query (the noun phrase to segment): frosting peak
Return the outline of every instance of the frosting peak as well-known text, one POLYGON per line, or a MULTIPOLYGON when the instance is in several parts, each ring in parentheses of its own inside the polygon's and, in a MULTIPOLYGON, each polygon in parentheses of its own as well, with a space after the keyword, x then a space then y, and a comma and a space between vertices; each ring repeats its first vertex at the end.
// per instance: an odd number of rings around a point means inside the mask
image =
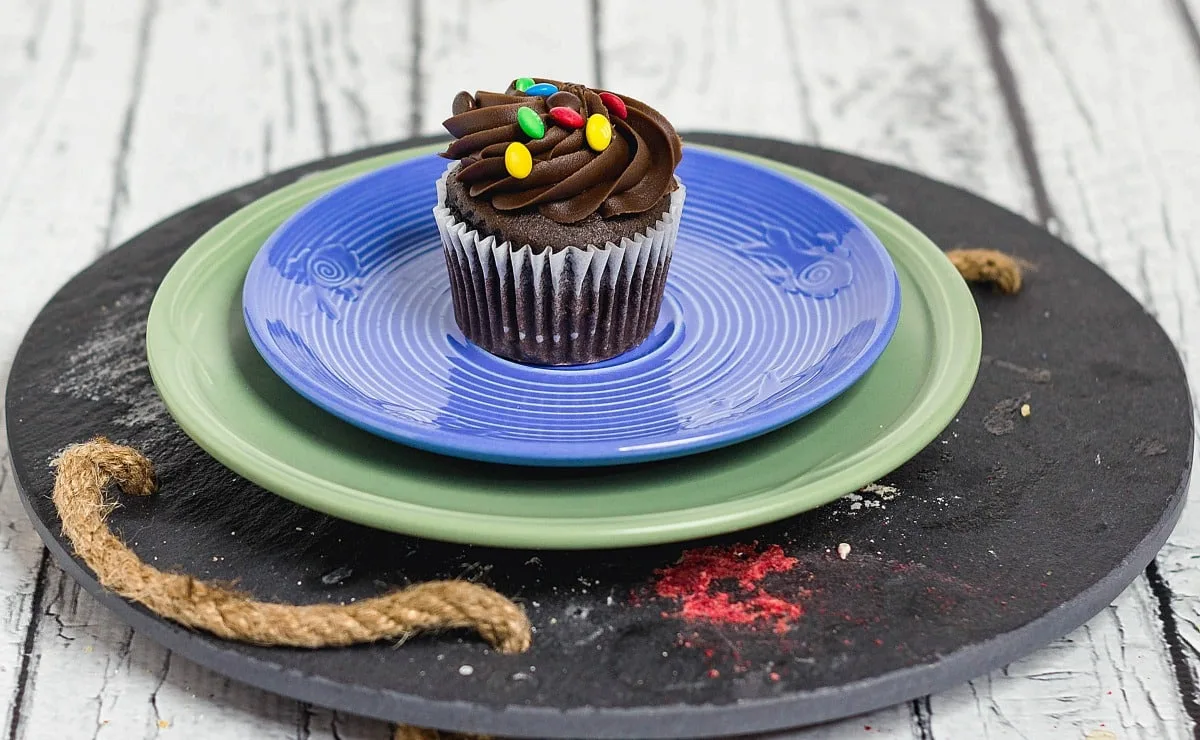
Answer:
POLYGON ((579 85, 541 78, 515 79, 504 92, 461 92, 453 99, 452 116, 442 124, 455 139, 441 156, 462 162, 454 173, 473 198, 486 198, 497 211, 519 211, 535 208, 543 216, 561 224, 574 224, 595 213, 605 217, 647 212, 677 187, 673 173, 682 156, 681 141, 672 125, 652 107, 632 98, 579 85), (526 153, 532 160, 532 168, 510 169, 505 163, 523 159, 526 153))

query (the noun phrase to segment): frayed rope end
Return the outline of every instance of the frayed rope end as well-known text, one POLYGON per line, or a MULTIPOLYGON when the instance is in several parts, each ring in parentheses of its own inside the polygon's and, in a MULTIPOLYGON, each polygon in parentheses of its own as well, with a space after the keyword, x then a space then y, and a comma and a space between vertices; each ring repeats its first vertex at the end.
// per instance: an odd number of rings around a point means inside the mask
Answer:
POLYGON ((946 255, 964 279, 969 282, 991 282, 1002 294, 1011 295, 1020 292, 1023 282, 1023 270, 1033 270, 1033 264, 992 249, 972 248, 949 250, 946 255))

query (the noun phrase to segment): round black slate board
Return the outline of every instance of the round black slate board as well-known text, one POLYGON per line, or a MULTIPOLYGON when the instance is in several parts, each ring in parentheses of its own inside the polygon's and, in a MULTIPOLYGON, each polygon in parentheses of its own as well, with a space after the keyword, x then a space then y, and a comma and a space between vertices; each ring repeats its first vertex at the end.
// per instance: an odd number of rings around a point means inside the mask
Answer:
POLYGON ((1042 229, 975 196, 902 170, 837 153, 773 141, 697 134, 687 139, 745 150, 806 168, 879 198, 944 246, 992 245, 1037 264, 1020 296, 1006 297, 975 287, 983 325, 985 360, 968 404, 940 438, 883 482, 900 492, 839 502, 773 526, 697 543, 611 552, 560 553, 470 548, 398 536, 326 518, 250 485, 209 458, 172 423, 151 385, 144 358, 144 324, 154 289, 179 254, 205 230, 239 207, 312 171, 427 140, 410 141, 306 165, 215 197, 168 219, 98 261, 61 290, 28 331, 9 380, 7 418, 13 461, 25 505, 56 561, 108 607, 152 639, 218 672, 288 696, 354 713, 428 726, 528 737, 700 737, 793 727, 858 713, 944 689, 1004 664, 1077 627, 1108 604, 1150 562, 1177 520, 1185 497, 1193 440, 1188 388, 1174 347, 1138 303, 1091 263, 1042 229), (189 632, 101 590, 90 571, 70 555, 51 504, 49 459, 65 446, 101 434, 143 449, 158 467, 162 492, 149 500, 124 499, 112 522, 145 560, 204 578, 233 579, 259 598, 298 603, 363 598, 400 584, 449 577, 474 577, 523 602, 537 628, 533 649, 521 656, 498 656, 469 633, 419 637, 405 644, 316 651, 251 647, 189 632), (762 581, 767 591, 801 606, 806 612, 785 635, 767 625, 717 627, 669 616, 679 603, 652 595, 654 572, 699 546, 737 544, 760 550, 777 543, 797 564, 762 581), (844 541, 854 548, 844 561, 832 549, 844 541), (1033 409, 1028 419, 1017 412, 1024 401, 1033 409))

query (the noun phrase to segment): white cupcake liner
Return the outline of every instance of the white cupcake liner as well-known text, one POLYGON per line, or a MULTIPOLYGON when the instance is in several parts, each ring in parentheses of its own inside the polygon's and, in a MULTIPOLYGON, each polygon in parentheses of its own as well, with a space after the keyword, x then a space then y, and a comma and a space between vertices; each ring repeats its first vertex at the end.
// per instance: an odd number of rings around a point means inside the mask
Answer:
POLYGON ((499 242, 495 236, 485 236, 459 219, 445 206, 446 179, 457 163, 453 163, 437 182, 437 204, 432 211, 439 229, 450 280, 456 322, 468 339, 491 353, 520 362, 546 365, 585 364, 610 358, 637 346, 648 336, 658 318, 686 190, 676 177, 677 188, 670 197, 668 210, 652 226, 615 244, 572 246, 556 250, 525 245, 515 248, 510 241, 499 242))

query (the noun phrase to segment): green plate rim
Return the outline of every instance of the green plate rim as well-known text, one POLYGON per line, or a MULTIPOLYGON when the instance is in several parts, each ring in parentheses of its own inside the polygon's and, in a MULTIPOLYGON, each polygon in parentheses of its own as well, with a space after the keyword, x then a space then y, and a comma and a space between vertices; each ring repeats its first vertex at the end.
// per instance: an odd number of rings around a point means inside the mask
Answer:
POLYGON ((981 361, 982 333, 978 313, 969 288, 936 245, 906 220, 870 198, 819 175, 771 160, 714 146, 688 144, 763 165, 818 188, 859 215, 885 242, 900 241, 913 249, 905 258, 915 274, 920 266, 930 279, 919 281, 929 304, 944 309, 932 312, 935 362, 921 387, 941 389, 937 395, 922 391, 904 419, 879 438, 827 470, 818 480, 796 484, 797 475, 787 482, 724 501, 681 510, 606 517, 540 518, 457 511, 389 499, 308 473, 264 453, 210 412, 205 401, 189 385, 189 350, 171 337, 181 308, 233 251, 221 249, 252 221, 277 215, 281 221, 309 200, 363 173, 410 158, 440 151, 444 144, 433 144, 380 155, 313 173, 240 209, 204 233, 172 266, 152 300, 146 331, 146 352, 152 379, 172 418, 193 441, 225 466, 263 488, 303 506, 340 518, 395 532, 466 544, 539 549, 579 549, 642 546, 709 536, 773 522, 818 507, 887 475, 928 445, 953 421, 973 386, 981 361), (165 336, 177 351, 155 351, 165 336), (204 420, 221 434, 204 429, 204 420))

